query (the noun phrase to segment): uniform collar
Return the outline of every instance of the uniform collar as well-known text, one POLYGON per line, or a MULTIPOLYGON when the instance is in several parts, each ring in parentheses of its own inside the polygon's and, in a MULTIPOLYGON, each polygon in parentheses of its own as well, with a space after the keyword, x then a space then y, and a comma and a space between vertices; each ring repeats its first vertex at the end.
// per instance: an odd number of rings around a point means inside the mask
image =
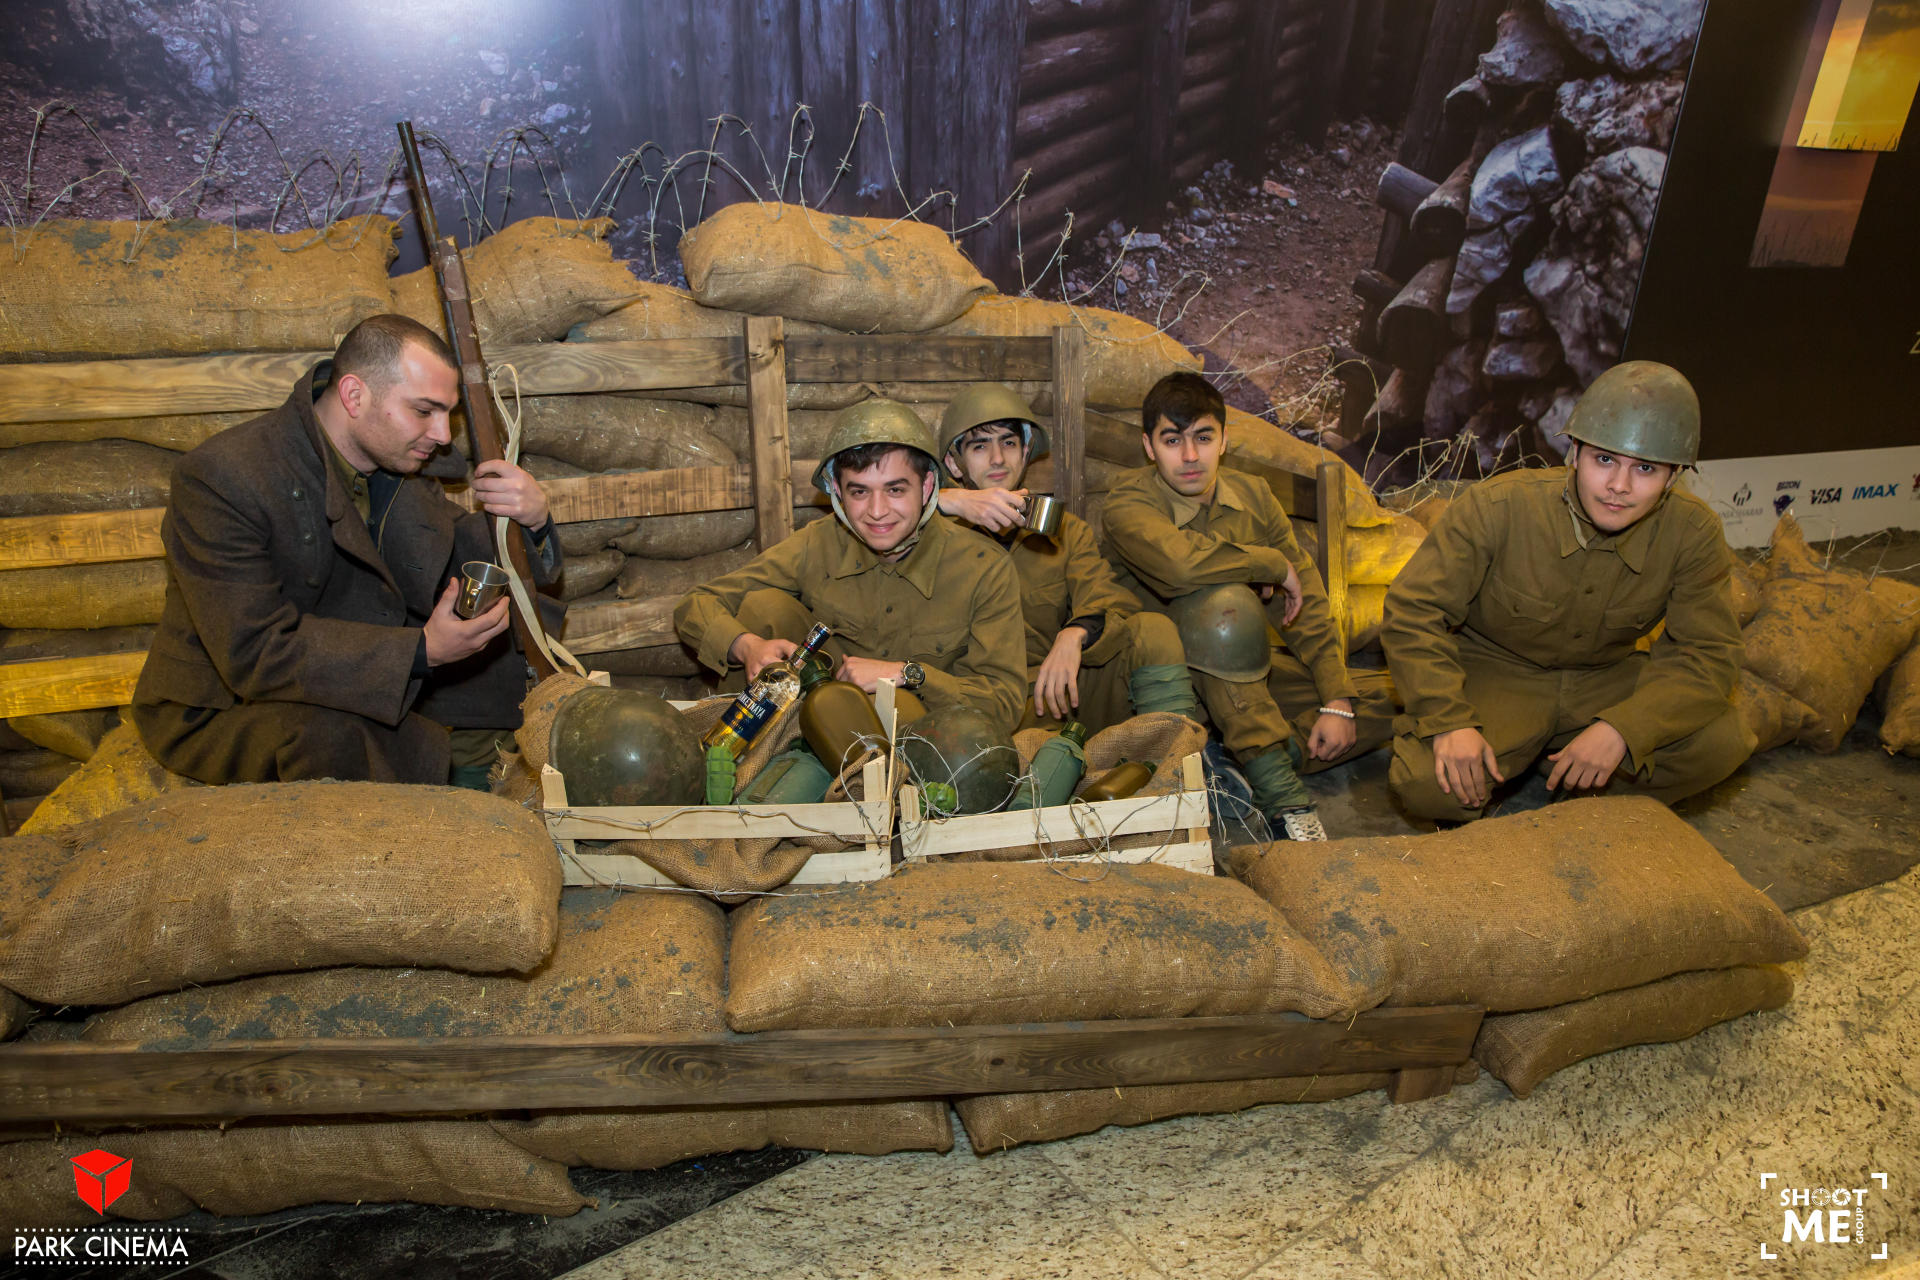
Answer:
POLYGON ((1609 535, 1599 530, 1581 508, 1573 489, 1571 469, 1559 492, 1560 502, 1568 518, 1559 525, 1559 553, 1563 559, 1581 550, 1609 551, 1617 555, 1625 566, 1635 573, 1641 572, 1651 537, 1649 528, 1660 516, 1666 505, 1666 494, 1651 512, 1620 533, 1609 535))
POLYGON ((922 529, 915 546, 902 561, 893 563, 885 562, 837 520, 830 525, 839 541, 839 557, 831 572, 835 578, 846 578, 876 570, 889 570, 912 585, 929 601, 935 597, 939 564, 951 525, 948 517, 936 513, 922 529))
POLYGON ((1228 480, 1229 471, 1223 466, 1217 471, 1212 500, 1208 504, 1181 494, 1170 486, 1156 468, 1152 468, 1152 482, 1163 499, 1168 505, 1171 517, 1176 526, 1184 527, 1211 505, 1246 510, 1246 503, 1242 496, 1238 494, 1228 480))

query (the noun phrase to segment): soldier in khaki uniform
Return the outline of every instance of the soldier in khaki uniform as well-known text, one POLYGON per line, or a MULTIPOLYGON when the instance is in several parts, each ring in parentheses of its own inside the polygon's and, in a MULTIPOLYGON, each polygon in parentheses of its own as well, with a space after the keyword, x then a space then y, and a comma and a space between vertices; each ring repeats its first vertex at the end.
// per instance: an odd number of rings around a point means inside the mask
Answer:
POLYGON ((1446 512, 1388 592, 1382 640, 1408 713, 1398 725, 1389 782, 1413 815, 1456 822, 1480 816, 1492 789, 1549 752, 1549 790, 1632 790, 1671 802, 1719 783, 1746 759, 1756 743, 1730 702, 1742 647, 1729 586, 1732 561, 1719 520, 1705 503, 1671 485, 1696 456, 1700 413, 1693 389, 1676 370, 1649 362, 1629 362, 1603 373, 1582 397, 1566 429, 1575 443, 1566 469, 1514 471, 1476 484, 1446 512), (1666 627, 1647 652, 1635 647, 1662 620, 1666 627))
POLYGON ((1047 536, 1026 527, 1026 490, 1019 488, 1029 460, 1049 450, 1048 434, 1018 393, 993 383, 965 388, 943 412, 938 442, 943 466, 960 487, 942 486, 940 510, 992 533, 1009 551, 1020 586, 1026 634, 1026 659, 1033 686, 1021 725, 1059 728, 1061 721, 1078 720, 1094 733, 1140 712, 1170 711, 1198 719, 1198 704, 1175 625, 1163 614, 1141 612, 1139 599, 1120 584, 1084 519, 1064 512, 1057 532, 1047 536))
POLYGON ((1255 800, 1276 831, 1294 839, 1326 839, 1297 770, 1337 763, 1384 743, 1391 732, 1392 692, 1384 678, 1370 678, 1363 698, 1346 666, 1344 645, 1317 571, 1294 537, 1288 517, 1264 481, 1220 466, 1226 438, 1224 404, 1218 392, 1199 375, 1178 372, 1157 382, 1143 403, 1143 448, 1153 465, 1125 476, 1109 494, 1104 517, 1107 553, 1154 603, 1174 614, 1202 702, 1252 783, 1255 800), (1274 606, 1261 608, 1252 589, 1274 606))
POLYGON ((812 522, 746 566, 693 590, 674 610, 677 634, 716 673, 740 666, 750 680, 768 663, 790 656, 816 620, 834 628, 839 677, 872 693, 882 677, 916 691, 931 711, 958 704, 978 709, 1009 734, 1018 720, 1026 686, 1022 619, 1017 581, 1005 551, 991 540, 936 513, 938 475, 933 438, 911 409, 890 400, 869 400, 841 412, 813 480, 832 500, 837 519, 812 522))

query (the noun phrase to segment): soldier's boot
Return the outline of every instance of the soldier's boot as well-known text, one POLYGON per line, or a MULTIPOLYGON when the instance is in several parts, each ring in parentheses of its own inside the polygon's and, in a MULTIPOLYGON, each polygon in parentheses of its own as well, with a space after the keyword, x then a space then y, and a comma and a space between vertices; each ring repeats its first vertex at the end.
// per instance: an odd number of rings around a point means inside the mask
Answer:
POLYGON ((1296 769, 1293 745, 1290 741, 1274 747, 1244 762, 1244 772, 1252 787, 1255 804, 1266 816, 1275 835, 1294 840, 1325 841, 1328 837, 1314 809, 1311 798, 1296 769))

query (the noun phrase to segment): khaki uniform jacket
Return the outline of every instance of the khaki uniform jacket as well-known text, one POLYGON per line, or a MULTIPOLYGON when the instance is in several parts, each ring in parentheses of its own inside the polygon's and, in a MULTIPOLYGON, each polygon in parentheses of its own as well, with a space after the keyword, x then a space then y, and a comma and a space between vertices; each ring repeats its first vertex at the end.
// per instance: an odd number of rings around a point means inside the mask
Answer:
POLYGON ((1222 466, 1211 501, 1205 505, 1172 491, 1151 466, 1127 473, 1111 489, 1103 515, 1108 557, 1130 573, 1122 577, 1123 585, 1139 584, 1162 604, 1203 587, 1229 583, 1264 584, 1283 582, 1289 564, 1297 571, 1303 594, 1301 611, 1284 633, 1285 643, 1311 671, 1321 702, 1356 697, 1341 641, 1318 570, 1299 545, 1287 515, 1265 481, 1222 466))
POLYGON ((1607 536, 1573 515, 1566 468, 1513 471, 1473 485, 1443 516, 1388 591, 1382 639, 1398 690, 1421 738, 1481 723, 1463 695, 1463 662, 1515 664, 1539 670, 1609 667, 1630 659, 1638 641, 1664 619, 1665 635, 1656 643, 1631 695, 1598 715, 1621 733, 1634 761, 1701 728, 1727 711, 1741 656, 1741 638, 1730 595, 1731 556, 1718 519, 1703 501, 1676 488, 1660 507, 1620 534, 1607 536))
POLYGON ((834 518, 810 523, 745 566, 696 589, 678 604, 673 618, 679 635, 713 671, 727 671, 731 646, 745 630, 736 615, 748 593, 769 588, 794 596, 816 620, 830 624, 841 649, 852 656, 921 663, 927 675, 920 695, 931 711, 959 704, 982 710, 1010 730, 1020 717, 1027 687, 1018 581, 1006 552, 989 538, 936 513, 921 533, 919 542, 904 560, 891 564, 879 558, 834 518))
POLYGON ((1140 599, 1121 585, 1113 567, 1101 554, 1092 530, 1082 518, 1065 512, 1057 536, 1051 538, 1018 529, 1008 549, 1019 583, 1026 634, 1026 660, 1031 670, 1042 664, 1060 632, 1070 620, 1100 616, 1105 624, 1101 634, 1082 654, 1083 665, 1097 666, 1109 661, 1125 642, 1119 625, 1140 610, 1140 599))
MULTIPOLYGON (((465 512, 446 498, 439 482, 419 475, 403 478, 388 508, 379 547, 328 459, 329 450, 314 412, 314 377, 331 369, 325 361, 299 381, 284 406, 208 440, 176 462, 162 533, 169 579, 163 615, 134 694, 136 722, 166 706, 220 710, 252 702, 310 703, 395 727, 412 710, 451 727, 516 725, 525 688, 525 665, 508 632, 468 659, 421 674, 416 666, 424 624, 457 565, 467 559, 494 559, 488 516, 465 512)), ((557 538, 549 556, 532 555, 537 582, 559 577, 557 538)))

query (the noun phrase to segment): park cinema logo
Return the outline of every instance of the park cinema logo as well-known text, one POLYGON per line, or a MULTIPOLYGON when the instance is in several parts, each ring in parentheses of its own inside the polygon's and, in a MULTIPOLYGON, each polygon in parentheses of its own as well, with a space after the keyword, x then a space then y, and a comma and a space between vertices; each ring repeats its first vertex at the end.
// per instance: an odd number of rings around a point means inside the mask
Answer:
MULTIPOLYGON (((93 1227, 40 1229, 18 1228, 13 1233, 13 1262, 47 1265, 106 1261, 176 1263, 191 1260, 182 1227, 116 1225, 93 1227)), ((104 1216, 108 1208, 131 1188, 132 1161, 99 1148, 70 1160, 77 1197, 97 1214, 104 1216)))
POLYGON ((1888 1176, 1883 1172, 1869 1173, 1866 1186, 1775 1186, 1782 1175, 1769 1172, 1761 1174, 1761 1183, 1771 1209, 1779 1211, 1781 1226, 1777 1245, 1771 1241, 1761 1244, 1761 1258, 1771 1261, 1811 1250, 1859 1249, 1867 1260, 1887 1260, 1889 1250, 1875 1197, 1884 1202, 1888 1196, 1888 1176))

